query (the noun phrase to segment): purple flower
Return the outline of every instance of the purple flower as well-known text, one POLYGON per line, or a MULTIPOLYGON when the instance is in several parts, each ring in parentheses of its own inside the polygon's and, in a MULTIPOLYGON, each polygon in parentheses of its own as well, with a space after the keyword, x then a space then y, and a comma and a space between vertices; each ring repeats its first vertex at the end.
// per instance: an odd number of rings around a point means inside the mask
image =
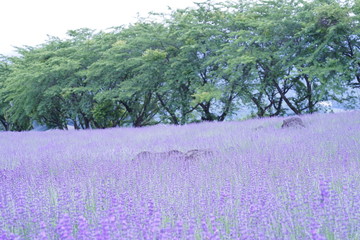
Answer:
POLYGON ((325 236, 324 238, 323 236, 319 234, 320 224, 313 218, 312 217, 310 228, 310 232, 312 239, 313 240, 325 240, 325 236))
POLYGON ((38 238, 40 240, 47 240, 48 238, 46 231, 46 225, 42 220, 40 223, 40 232, 38 238))
POLYGON ((56 228, 57 232, 59 235, 61 239, 68 240, 72 240, 74 239, 72 235, 72 227, 70 222, 70 218, 68 214, 63 214, 60 218, 58 224, 56 228))
POLYGON ((320 202, 322 206, 328 201, 330 196, 330 192, 329 181, 327 180, 321 179, 320 182, 320 189, 321 195, 320 202))
POLYGON ((90 235, 88 227, 87 221, 84 216, 80 216, 78 219, 78 228, 77 239, 81 240, 85 240, 90 238, 90 235))

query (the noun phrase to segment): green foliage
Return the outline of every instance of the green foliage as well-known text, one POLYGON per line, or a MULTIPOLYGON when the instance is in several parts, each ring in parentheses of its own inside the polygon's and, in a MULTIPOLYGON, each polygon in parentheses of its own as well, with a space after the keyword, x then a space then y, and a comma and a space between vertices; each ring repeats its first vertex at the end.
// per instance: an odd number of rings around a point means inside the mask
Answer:
POLYGON ((92 109, 92 113, 94 117, 94 121, 96 122, 96 126, 100 128, 114 127, 118 125, 122 119, 122 117, 125 113, 124 109, 119 108, 119 105, 118 105, 110 100, 105 100, 95 104, 94 108, 92 109))
POLYGON ((360 87, 360 9, 360 0, 348 1, 331 0, 293 1, 282 0, 276 1, 213 3, 209 1, 198 3, 196 8, 176 10, 164 16, 162 23, 144 19, 127 27, 118 27, 109 32, 96 32, 87 28, 68 31, 68 38, 64 40, 52 36, 41 46, 19 48, 17 57, 0 57, 0 128, 6 130, 29 130, 34 120, 51 128, 66 129, 69 122, 73 123, 75 128, 102 128, 131 125, 137 127, 159 123, 182 124, 201 121, 221 121, 230 119, 242 109, 249 108, 257 117, 283 115, 291 113, 299 114, 317 112, 317 102, 327 100, 356 102, 355 97, 349 88, 355 89, 360 87))
POLYGON ((0 55, 0 130, 9 130, 10 128, 10 124, 7 113, 8 110, 11 106, 9 102, 6 98, 5 83, 6 80, 11 72, 9 65, 9 59, 4 56, 0 55))
POLYGON ((202 102, 209 102, 214 99, 220 99, 222 94, 222 91, 216 88, 214 85, 206 84, 207 85, 200 86, 192 96, 194 97, 193 101, 193 105, 195 105, 202 102))

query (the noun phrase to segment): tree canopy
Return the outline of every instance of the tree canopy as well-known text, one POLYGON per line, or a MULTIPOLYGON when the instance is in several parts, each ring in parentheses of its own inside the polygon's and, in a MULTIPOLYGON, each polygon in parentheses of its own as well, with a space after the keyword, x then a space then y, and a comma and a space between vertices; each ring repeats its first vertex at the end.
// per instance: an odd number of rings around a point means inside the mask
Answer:
POLYGON ((106 33, 88 29, 69 30, 67 38, 50 37, 46 42, 38 46, 17 48, 17 56, 0 56, 0 129, 19 131, 32 129, 35 122, 50 128, 67 129, 68 125, 73 125, 75 129, 102 128, 121 126, 133 126, 138 127, 160 123, 171 124, 183 124, 202 121, 222 121, 235 118, 239 112, 250 109, 253 117, 278 116, 293 114, 315 113, 319 110, 318 102, 330 100, 345 103, 350 107, 355 107, 359 100, 354 92, 360 88, 360 1, 320 0, 268 0, 257 2, 245 1, 221 3, 206 2, 197 3, 197 7, 177 10, 164 14, 157 14, 155 19, 140 19, 135 24, 114 28, 106 33))

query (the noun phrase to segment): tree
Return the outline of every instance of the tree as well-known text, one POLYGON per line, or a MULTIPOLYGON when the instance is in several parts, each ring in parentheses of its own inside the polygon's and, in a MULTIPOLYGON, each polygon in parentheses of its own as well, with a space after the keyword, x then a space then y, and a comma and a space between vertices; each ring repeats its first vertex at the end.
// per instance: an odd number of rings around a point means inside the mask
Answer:
POLYGON ((349 29, 344 28, 349 20, 346 7, 342 7, 334 1, 330 4, 317 1, 310 2, 298 1, 267 1, 254 4, 250 9, 238 12, 237 18, 241 20, 237 31, 232 35, 237 37, 227 48, 232 69, 242 69, 242 76, 249 76, 252 80, 240 88, 244 102, 252 101, 258 111, 258 116, 285 114, 287 110, 283 108, 283 103, 295 114, 318 111, 315 106, 319 101, 328 100, 342 100, 338 97, 345 91, 344 73, 348 67, 348 60, 340 64, 336 57, 338 53, 331 45, 340 46, 338 39, 349 29), (329 24, 332 26, 324 26, 320 24, 329 24))
POLYGON ((6 81, 5 91, 7 92, 6 99, 13 105, 8 111, 13 120, 20 121, 18 129, 23 130, 30 129, 34 120, 51 128, 67 129, 68 120, 72 120, 76 129, 81 128, 90 128, 93 119, 91 112, 93 105, 93 89, 87 86, 86 70, 91 63, 96 60, 96 48, 91 49, 92 30, 86 29, 75 30, 69 32, 70 39, 64 40, 52 37, 45 43, 35 48, 30 47, 26 48, 18 48, 19 57, 13 57, 12 70, 6 81))
POLYGON ((138 127, 160 123, 179 124, 202 121, 222 121, 233 118, 242 109, 251 108, 259 117, 318 112, 318 102, 331 100, 354 106, 359 102, 354 93, 360 86, 360 75, 359 0, 310 0, 270 0, 257 2, 247 1, 220 3, 211 2, 197 3, 197 7, 171 11, 167 14, 153 14, 148 19, 139 19, 137 23, 124 27, 118 27, 109 32, 97 32, 87 28, 69 31, 66 39, 51 37, 44 43, 35 47, 18 48, 18 57, 0 57, 0 128, 8 130, 28 130, 36 122, 52 128, 67 129, 68 124, 73 124, 75 129, 102 128, 121 126, 133 126, 138 127))
POLYGON ((356 25, 351 17, 349 5, 333 0, 327 1, 315 1, 304 4, 303 11, 297 16, 303 27, 298 33, 301 52, 293 62, 295 68, 299 77, 299 80, 296 85, 299 97, 296 104, 300 105, 303 100, 307 100, 307 106, 303 107, 311 113, 317 111, 315 107, 317 102, 324 100, 333 100, 341 102, 345 99, 343 95, 347 92, 347 86, 350 81, 355 78, 354 73, 354 54, 353 47, 357 43, 353 35, 356 25))
POLYGON ((226 72, 227 65, 219 51, 221 46, 228 43, 229 35, 228 21, 230 13, 222 9, 222 5, 213 4, 209 1, 204 3, 199 3, 197 9, 190 9, 180 10, 174 13, 170 26, 172 33, 181 43, 180 51, 175 58, 172 67, 177 69, 178 82, 179 90, 183 89, 187 94, 185 102, 188 106, 186 111, 191 112, 189 105, 196 109, 201 116, 201 120, 212 121, 216 120, 223 121, 228 116, 232 114, 235 109, 234 101, 237 97, 235 90, 236 85, 231 79, 230 73, 226 72), (192 96, 190 104, 188 102, 192 96))
MULTIPOLYGON (((286 52, 288 47, 293 41, 292 35, 297 28, 299 24, 292 20, 294 7, 285 1, 267 1, 258 3, 250 4, 238 3, 240 4, 235 6, 239 9, 234 14, 234 27, 231 35, 233 39, 230 43, 223 48, 224 53, 227 57, 229 65, 229 71, 235 72, 234 77, 237 84, 237 89, 242 101, 246 104, 250 104, 257 109, 257 116, 261 117, 266 116, 273 116, 286 113, 283 107, 283 101, 294 113, 298 114, 299 112, 287 96, 293 85, 289 76, 292 67, 283 59, 287 54, 286 52)), ((296 5, 294 1, 290 3, 296 5)))
POLYGON ((6 100, 5 93, 3 90, 5 87, 5 82, 7 78, 10 73, 10 67, 9 65, 10 63, 8 58, 2 55, 0 55, 0 121, 1 125, 0 130, 2 129, 6 131, 10 130, 10 123, 7 115, 7 111, 10 107, 10 103, 6 100))
POLYGON ((123 117, 122 125, 130 124, 136 127, 157 123, 153 118, 159 111, 157 96, 159 88, 164 81, 161 70, 166 61, 166 54, 163 48, 162 42, 158 40, 166 30, 161 24, 154 23, 140 22, 132 26, 117 33, 117 41, 106 51, 101 58, 90 67, 88 75, 93 84, 99 84, 103 86, 98 92, 95 97, 98 101, 106 101, 114 107, 121 109, 123 117))

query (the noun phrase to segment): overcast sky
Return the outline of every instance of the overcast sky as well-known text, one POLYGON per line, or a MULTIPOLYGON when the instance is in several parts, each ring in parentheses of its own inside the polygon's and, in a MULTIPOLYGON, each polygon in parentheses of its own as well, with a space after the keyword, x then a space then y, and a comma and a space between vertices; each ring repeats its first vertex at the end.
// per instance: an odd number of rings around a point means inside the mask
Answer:
POLYGON ((194 6, 193 2, 203 2, 206 0, 60 0, 1 0, 0 15, 0 54, 9 55, 14 53, 13 45, 20 47, 24 45, 35 46, 42 43, 47 39, 47 35, 60 37, 63 38, 68 30, 76 29, 85 27, 98 30, 103 30, 114 26, 118 26, 136 21, 137 12, 142 16, 146 16, 149 11, 160 12, 166 12, 169 5, 173 9, 194 6))

